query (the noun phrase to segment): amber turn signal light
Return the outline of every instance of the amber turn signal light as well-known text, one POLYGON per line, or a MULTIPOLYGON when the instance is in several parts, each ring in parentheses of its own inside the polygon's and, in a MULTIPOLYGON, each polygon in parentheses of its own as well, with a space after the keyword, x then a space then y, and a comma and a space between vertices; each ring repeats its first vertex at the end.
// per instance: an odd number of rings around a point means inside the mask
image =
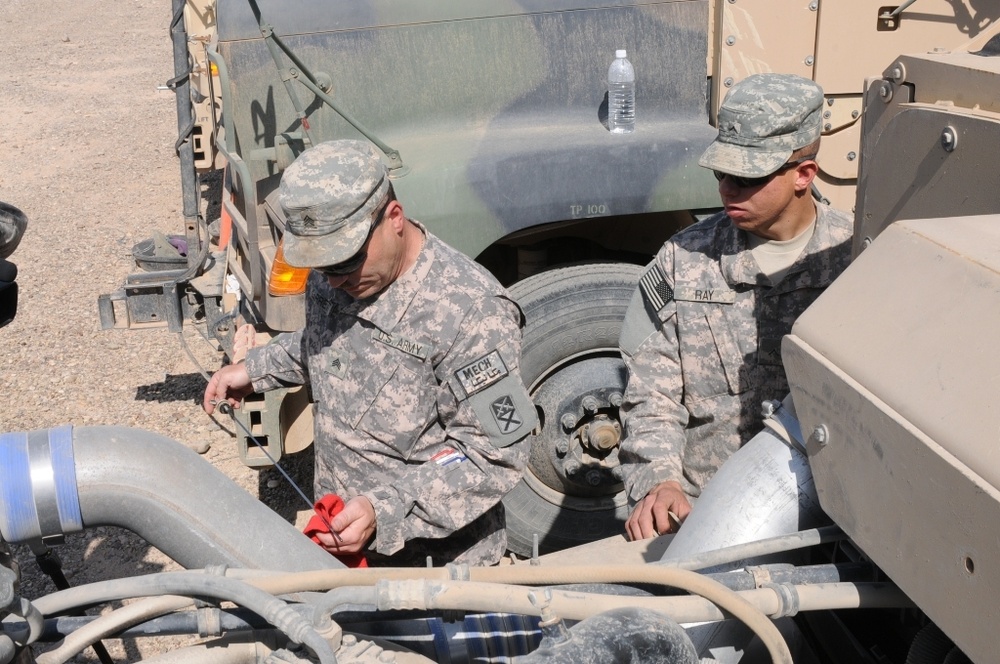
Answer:
POLYGON ((287 296, 301 294, 305 292, 306 283, 310 270, 306 268, 294 268, 284 261, 283 242, 278 247, 272 264, 268 286, 268 293, 272 296, 287 296))

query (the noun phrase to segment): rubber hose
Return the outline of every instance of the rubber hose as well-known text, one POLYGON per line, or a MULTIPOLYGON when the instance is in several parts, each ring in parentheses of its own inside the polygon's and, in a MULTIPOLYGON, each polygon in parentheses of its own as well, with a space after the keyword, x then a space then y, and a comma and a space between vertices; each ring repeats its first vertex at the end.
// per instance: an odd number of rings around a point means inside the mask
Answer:
MULTIPOLYGON (((96 629, 99 622, 101 637, 118 636, 166 635, 189 634, 197 631, 197 619, 193 612, 173 613, 192 604, 189 598, 167 596, 133 603, 100 616, 51 618, 45 621, 45 626, 39 640, 49 642, 64 640, 67 645, 84 630, 96 629)), ((760 566, 771 583, 796 585, 831 584, 848 581, 861 582, 871 578, 872 566, 865 563, 842 563, 799 567, 781 564, 760 566)), ((334 614, 339 623, 349 622, 353 619, 366 621, 374 609, 352 608, 348 617, 338 608, 345 603, 359 605, 373 603, 372 586, 364 588, 370 595, 364 596, 361 588, 344 588, 352 593, 351 597, 334 599, 331 590, 318 600, 302 599, 304 603, 314 604, 320 613, 327 611, 334 614)), ((599 595, 625 595, 650 598, 650 593, 631 586, 607 584, 572 584, 559 589, 599 595)), ((709 575, 733 591, 755 590, 758 577, 749 570, 743 570, 709 575)), ((263 622, 253 620, 242 611, 223 611, 221 616, 224 632, 262 628, 263 622)), ((402 622, 427 618, 416 614, 409 618, 399 618, 402 622)))
MULTIPOLYGON (((412 584, 397 583, 392 585, 400 587, 401 592, 393 594, 389 582, 381 582, 376 586, 379 590, 379 609, 410 608, 452 608, 475 604, 473 610, 494 611, 535 614, 536 610, 522 605, 518 610, 499 608, 491 602, 489 606, 479 605, 484 598, 495 599, 498 592, 485 584, 466 582, 416 582, 412 584), (418 606, 422 593, 425 606, 418 606)), ((774 664, 793 664, 787 645, 780 633, 768 617, 759 609, 738 594, 705 577, 689 571, 671 568, 661 568, 660 572, 672 572, 670 584, 703 597, 746 624, 760 639, 767 649, 774 664)), ((529 589, 505 586, 502 597, 509 599, 512 592, 527 594, 529 589)), ((637 598, 621 598, 630 604, 637 603, 637 598)), ((594 612, 589 612, 580 618, 588 617, 594 612)), ((775 592, 765 591, 774 596, 775 592)), ((673 598, 679 600, 689 598, 673 598)))
POLYGON ((67 661, 97 641, 118 634, 124 629, 147 621, 152 618, 179 610, 194 603, 190 598, 171 596, 162 596, 135 602, 114 610, 107 614, 90 619, 90 622, 68 634, 58 647, 46 652, 46 656, 57 662, 67 661))
MULTIPOLYGON (((330 646, 310 624, 283 601, 274 597, 266 592, 240 581, 201 573, 178 572, 111 581, 60 591, 39 599, 36 606, 45 616, 62 611, 58 607, 77 596, 75 606, 160 594, 171 594, 207 597, 228 601, 251 609, 288 636, 293 641, 307 646, 318 656, 322 664, 336 664, 336 658, 330 646)), ((55 658, 46 658, 47 652, 38 657, 38 664, 61 664, 66 660, 55 658)))
POLYGON ((18 611, 13 611, 3 619, 5 635, 9 637, 16 645, 25 646, 35 642, 44 631, 44 620, 43 613, 31 601, 21 597, 18 611), (18 623, 16 627, 12 623, 11 617, 22 617, 24 622, 18 623))

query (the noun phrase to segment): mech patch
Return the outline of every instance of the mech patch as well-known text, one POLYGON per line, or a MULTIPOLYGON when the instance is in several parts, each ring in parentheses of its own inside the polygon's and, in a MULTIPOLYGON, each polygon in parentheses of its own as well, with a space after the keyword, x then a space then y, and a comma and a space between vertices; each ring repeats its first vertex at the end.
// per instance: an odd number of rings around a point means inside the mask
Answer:
POLYGON ((674 299, 674 292, 667 283, 664 275, 659 265, 653 263, 645 272, 640 279, 639 285, 646 299, 658 313, 668 303, 674 299))
POLYGON ((727 288, 721 288, 715 287, 711 288, 689 287, 678 286, 675 290, 674 295, 675 299, 680 301, 727 304, 731 304, 735 303, 736 295, 735 291, 727 288))
POLYGON ((489 387, 507 376, 509 372, 498 350, 494 350, 455 372, 455 377, 467 396, 468 397, 489 387))
POLYGON ((505 395, 491 402, 491 412, 502 434, 506 435, 515 431, 523 424, 523 420, 519 414, 510 395, 505 395))
POLYGON ((372 340, 396 349, 422 360, 426 360, 427 356, 426 344, 421 344, 397 335, 392 335, 377 329, 372 332, 372 340))
POLYGON ((340 357, 330 354, 327 359, 326 372, 327 373, 337 377, 337 378, 344 379, 347 369, 347 364, 340 357))

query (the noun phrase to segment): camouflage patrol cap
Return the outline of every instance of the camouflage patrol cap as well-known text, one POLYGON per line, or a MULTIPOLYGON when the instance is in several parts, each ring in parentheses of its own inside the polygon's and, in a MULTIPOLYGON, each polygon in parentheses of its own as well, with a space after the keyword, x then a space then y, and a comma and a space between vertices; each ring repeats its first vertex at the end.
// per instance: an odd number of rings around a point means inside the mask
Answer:
POLYGON ((823 96, 823 90, 811 80, 796 75, 767 73, 751 75, 739 82, 728 91, 718 114, 719 135, 702 155, 698 164, 707 168, 743 177, 762 177, 775 172, 788 160, 794 150, 810 145, 820 137, 823 96))
POLYGON ((284 237, 284 256, 288 264, 299 267, 320 267, 341 263, 358 253, 366 240, 376 215, 386 201, 390 186, 387 169, 375 148, 366 142, 354 140, 335 140, 321 143, 303 152, 284 172, 279 189, 279 201, 286 218, 287 232, 284 237))

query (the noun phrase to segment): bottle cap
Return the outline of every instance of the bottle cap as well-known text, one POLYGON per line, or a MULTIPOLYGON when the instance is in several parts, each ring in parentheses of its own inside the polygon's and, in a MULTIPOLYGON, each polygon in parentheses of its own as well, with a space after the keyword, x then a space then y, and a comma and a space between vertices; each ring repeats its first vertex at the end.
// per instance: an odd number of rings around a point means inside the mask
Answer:
POLYGON ((624 49, 620 49, 616 50, 615 55, 616 59, 623 59, 627 57, 627 51, 624 49))

